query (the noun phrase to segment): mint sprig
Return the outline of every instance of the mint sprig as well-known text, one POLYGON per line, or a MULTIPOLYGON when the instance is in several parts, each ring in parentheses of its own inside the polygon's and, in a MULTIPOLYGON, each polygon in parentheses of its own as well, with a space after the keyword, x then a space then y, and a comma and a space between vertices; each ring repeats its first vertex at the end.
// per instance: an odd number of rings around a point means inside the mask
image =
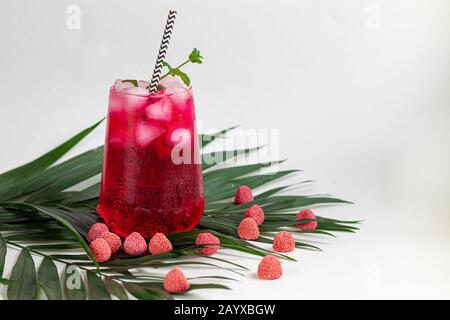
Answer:
POLYGON ((174 68, 168 63, 164 61, 164 66, 168 68, 168 72, 159 78, 161 80, 170 75, 173 76, 178 76, 186 85, 190 85, 190 79, 188 75, 180 69, 188 63, 193 63, 202 64, 203 57, 200 55, 200 51, 196 48, 195 47, 189 55, 188 59, 182 63, 178 66, 174 68))
MULTIPOLYGON (((165 62, 164 61, 163 65, 168 68, 168 72, 161 76, 160 79, 161 80, 170 75, 172 76, 179 77, 186 85, 190 86, 190 77, 184 72, 180 69, 186 65, 186 64, 191 63, 202 64, 203 58, 200 53, 200 51, 195 47, 189 55, 188 59, 176 67, 172 67, 169 63, 165 62)), ((134 79, 127 79, 122 82, 128 82, 132 84, 136 87, 138 87, 138 81, 134 79)), ((162 90, 164 88, 162 85, 158 85, 158 90, 162 90)))
MULTIPOLYGON (((167 74, 168 75, 177 76, 181 78, 183 82, 187 85, 190 85, 190 79, 188 75, 184 72, 179 69, 179 67, 175 68, 172 68, 167 62, 163 62, 164 66, 168 68, 169 70, 167 74)), ((161 79, 163 78, 162 76, 161 79)))

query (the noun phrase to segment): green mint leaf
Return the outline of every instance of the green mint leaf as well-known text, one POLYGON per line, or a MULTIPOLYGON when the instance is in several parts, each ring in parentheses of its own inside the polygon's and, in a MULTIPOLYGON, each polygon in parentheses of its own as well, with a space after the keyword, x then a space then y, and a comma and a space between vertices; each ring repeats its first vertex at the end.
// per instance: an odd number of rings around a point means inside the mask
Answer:
POLYGON ((163 65, 169 69, 168 74, 173 76, 177 76, 178 75, 177 72, 178 68, 172 68, 171 65, 166 62, 163 62, 163 65))
POLYGON ((181 71, 181 70, 177 68, 178 69, 172 69, 173 75, 176 76, 180 77, 183 82, 187 85, 189 86, 190 84, 190 79, 187 74, 181 71))
POLYGON ((132 84, 136 87, 138 87, 138 81, 133 79, 128 79, 126 80, 121 81, 124 82, 128 82, 132 84))
POLYGON ((165 62, 163 62, 163 66, 167 67, 169 70, 169 71, 173 69, 169 63, 165 62))
POLYGON ((168 68, 168 72, 161 77, 160 79, 162 79, 170 75, 180 77, 183 82, 187 85, 189 86, 190 84, 190 79, 188 75, 184 72, 180 70, 181 68, 190 62, 200 64, 204 61, 202 61, 203 57, 200 55, 200 51, 196 48, 194 48, 190 54, 188 60, 185 61, 175 68, 172 67, 169 63, 165 62, 163 62, 163 66, 168 68))
POLYGON ((190 62, 195 63, 201 64, 202 62, 203 57, 200 55, 200 51, 196 48, 194 48, 189 56, 189 60, 190 62))

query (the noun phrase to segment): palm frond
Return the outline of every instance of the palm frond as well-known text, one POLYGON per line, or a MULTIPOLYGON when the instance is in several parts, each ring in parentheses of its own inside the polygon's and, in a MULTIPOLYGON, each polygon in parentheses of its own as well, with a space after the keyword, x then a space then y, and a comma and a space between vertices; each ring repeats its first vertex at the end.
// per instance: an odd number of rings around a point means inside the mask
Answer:
MULTIPOLYGON (((139 270, 165 268, 178 265, 203 266, 241 276, 248 268, 217 256, 199 258, 198 250, 201 246, 194 245, 197 233, 208 231, 220 238, 222 248, 260 257, 270 254, 289 260, 295 260, 288 256, 270 251, 261 246, 272 242, 274 234, 280 230, 288 230, 300 236, 304 233, 333 236, 331 232, 356 232, 359 221, 344 221, 317 216, 317 230, 299 230, 296 225, 310 220, 295 221, 295 216, 298 209, 350 203, 344 200, 324 195, 280 195, 282 191, 294 185, 274 187, 256 194, 253 202, 240 205, 232 204, 232 198, 237 187, 243 184, 257 190, 299 172, 299 170, 284 170, 269 174, 261 174, 260 170, 269 167, 275 163, 258 163, 246 165, 227 164, 228 160, 241 157, 256 151, 261 147, 210 152, 202 155, 206 204, 203 217, 195 230, 169 235, 174 247, 173 251, 166 254, 130 257, 118 252, 106 263, 98 264, 85 239, 89 226, 100 220, 95 211, 100 186, 97 177, 102 168, 103 147, 95 148, 57 164, 58 160, 97 127, 100 121, 36 160, 0 175, 0 284, 8 286, 8 299, 34 299, 40 287, 48 299, 109 299, 113 297, 123 300, 133 297, 139 299, 173 299, 172 295, 163 290, 162 277, 157 274, 139 274, 139 270), (264 210, 266 218, 260 229, 262 236, 256 241, 246 241, 238 238, 236 231, 246 209, 257 202, 264 210), (21 251, 13 267, 9 279, 4 278, 3 272, 8 247, 21 251), (32 257, 44 258, 37 271, 32 257), (57 272, 56 264, 65 264, 65 270, 61 276, 57 272), (89 180, 91 185, 79 191, 77 185, 89 180)), ((201 148, 218 139, 222 139, 226 133, 236 127, 232 127, 213 134, 199 134, 201 148)), ((192 283, 190 290, 215 288, 228 289, 225 285, 213 283, 208 284, 192 283)), ((303 249, 321 250, 316 246, 297 239, 296 246, 303 249)), ((190 278, 194 280, 204 278, 223 280, 235 279, 221 275, 190 278)), ((312 182, 308 180, 299 184, 312 182)))

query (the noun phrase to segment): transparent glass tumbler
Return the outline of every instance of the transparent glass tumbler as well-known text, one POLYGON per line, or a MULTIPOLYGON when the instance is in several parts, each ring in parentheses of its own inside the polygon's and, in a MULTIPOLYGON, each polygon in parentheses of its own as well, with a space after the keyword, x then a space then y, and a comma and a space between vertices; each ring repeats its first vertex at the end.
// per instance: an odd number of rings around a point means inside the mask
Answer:
POLYGON ((195 120, 194 102, 191 88, 181 87, 170 90, 163 90, 153 95, 144 95, 116 92, 112 87, 109 97, 106 140, 105 144, 100 196, 97 211, 114 233, 124 237, 135 231, 146 237, 150 237, 157 232, 167 234, 192 230, 198 223, 204 209, 204 200, 202 170, 198 148, 198 141, 195 120))

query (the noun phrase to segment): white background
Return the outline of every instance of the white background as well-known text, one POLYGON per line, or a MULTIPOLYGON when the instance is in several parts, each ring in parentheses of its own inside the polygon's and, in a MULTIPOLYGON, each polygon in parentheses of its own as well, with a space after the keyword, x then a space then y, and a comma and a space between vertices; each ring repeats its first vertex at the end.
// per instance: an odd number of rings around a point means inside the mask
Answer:
MULTIPOLYGON (((188 298, 295 298, 450 298, 450 168, 450 85, 449 44, 450 34, 450 6, 448 1, 389 0, 351 1, 267 1, 200 1, 22 0, 12 1, 0 0, 0 143, 1 149, 0 172, 34 158, 105 115, 109 85, 117 78, 150 78, 168 9, 173 8, 179 11, 167 59, 175 63, 185 57, 194 46, 200 48, 206 63, 186 68, 192 79, 196 100, 197 115, 204 129, 219 129, 240 123, 245 128, 280 129, 280 157, 290 159, 282 168, 296 168, 304 170, 297 179, 314 179, 318 181, 307 193, 329 193, 353 201, 354 205, 318 209, 318 213, 325 216, 365 220, 357 234, 341 235, 336 239, 315 238, 325 252, 300 251, 292 255, 300 259, 298 263, 284 262, 284 278, 270 282, 258 280, 252 271, 240 283, 232 284, 233 291, 197 291, 188 298), (69 30, 66 25, 68 5, 78 5, 81 10, 81 30, 69 30)), ((102 143, 104 127, 95 132, 76 152, 102 143)), ((258 261, 254 258, 232 257, 255 271, 258 261)), ((189 277, 204 272, 200 269, 185 268, 189 277)))

